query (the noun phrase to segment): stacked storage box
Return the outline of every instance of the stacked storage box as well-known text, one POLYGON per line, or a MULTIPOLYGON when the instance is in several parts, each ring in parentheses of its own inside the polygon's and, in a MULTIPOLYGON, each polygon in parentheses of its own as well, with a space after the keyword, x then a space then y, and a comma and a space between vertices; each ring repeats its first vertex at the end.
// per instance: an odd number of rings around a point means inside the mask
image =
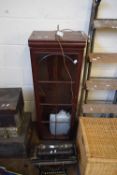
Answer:
POLYGON ((21 88, 0 88, 0 157, 7 157, 11 156, 15 157, 20 156, 26 156, 27 154, 27 148, 29 137, 29 129, 30 121, 31 117, 30 114, 25 114, 23 111, 24 106, 24 102, 21 88))
POLYGON ((80 171, 81 175, 117 175, 117 118, 98 118, 84 117, 80 117, 80 121, 78 130, 77 139, 77 144, 79 148, 80 154, 80 171))

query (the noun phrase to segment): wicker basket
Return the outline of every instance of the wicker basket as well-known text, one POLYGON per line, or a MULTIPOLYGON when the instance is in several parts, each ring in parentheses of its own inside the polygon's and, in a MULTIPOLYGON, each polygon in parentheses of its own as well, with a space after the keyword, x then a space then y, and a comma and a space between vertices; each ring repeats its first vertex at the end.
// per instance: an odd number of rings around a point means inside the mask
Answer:
POLYGON ((81 175, 117 175, 117 118, 100 118, 84 117, 80 117, 80 121, 78 130, 77 139, 77 144, 79 148, 80 154, 80 162, 79 160, 80 167, 80 171, 81 175))

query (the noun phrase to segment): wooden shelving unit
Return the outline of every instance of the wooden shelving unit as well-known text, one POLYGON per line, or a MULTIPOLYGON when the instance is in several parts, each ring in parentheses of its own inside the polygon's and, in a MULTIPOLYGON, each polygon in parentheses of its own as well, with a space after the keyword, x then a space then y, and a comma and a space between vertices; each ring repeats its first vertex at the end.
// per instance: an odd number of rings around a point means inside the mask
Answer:
POLYGON ((93 0, 92 5, 91 17, 90 21, 89 30, 89 40, 87 48, 86 63, 85 68, 84 83, 84 87, 83 93, 84 97, 82 101, 82 112, 85 116, 88 113, 95 113, 99 114, 103 116, 103 115, 108 113, 112 118, 112 114, 117 114, 117 108, 115 102, 116 104, 117 94, 116 96, 117 86, 117 82, 116 78, 98 77, 91 77, 91 71, 94 65, 101 64, 112 64, 117 63, 117 53, 96 53, 94 52, 95 38, 95 34, 97 30, 100 31, 104 29, 109 29, 116 30, 117 28, 117 19, 98 19, 97 16, 99 9, 99 5, 100 7, 101 0, 93 0), (115 91, 115 97, 112 102, 108 101, 100 101, 94 100, 92 101, 88 99, 88 95, 90 91, 97 91, 95 90, 100 90, 115 91))

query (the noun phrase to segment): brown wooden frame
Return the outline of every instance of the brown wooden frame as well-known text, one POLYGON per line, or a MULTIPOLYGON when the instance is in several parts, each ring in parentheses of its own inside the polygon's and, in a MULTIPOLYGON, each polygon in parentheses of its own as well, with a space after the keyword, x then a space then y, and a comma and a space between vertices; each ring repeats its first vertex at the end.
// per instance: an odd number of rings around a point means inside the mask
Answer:
MULTIPOLYGON (((56 32, 46 31, 45 32, 41 31, 34 31, 30 37, 29 40, 29 44, 31 57, 32 69, 34 86, 35 98, 36 106, 36 110, 37 126, 39 135, 41 139, 66 139, 73 138, 74 132, 75 116, 76 118, 77 101, 80 83, 80 78, 82 66, 84 50, 84 48, 86 44, 86 37, 83 33, 79 32, 64 32, 64 37, 62 38, 56 37, 56 32), (70 110, 71 116, 71 127, 70 131, 68 135, 58 136, 49 135, 44 126, 44 125, 48 124, 48 121, 43 119, 46 116, 42 116, 41 110, 42 111, 41 105, 44 106, 56 106, 58 111, 61 107, 67 107, 71 106, 71 112, 70 110), (73 69, 71 69, 72 63, 76 70, 76 71, 73 76, 74 78, 75 76, 74 81, 73 81, 66 79, 63 75, 63 79, 59 79, 60 73, 59 71, 64 71, 63 68, 63 62, 61 62, 60 66, 58 63, 62 58, 65 54, 68 58, 69 56, 72 61, 71 65, 67 63, 66 58, 64 58, 66 63, 69 68, 69 69, 73 71, 73 69), (49 78, 44 78, 43 80, 43 76, 40 80, 40 75, 42 75, 44 70, 44 69, 40 71, 38 64, 40 59, 45 59, 48 55, 52 56, 55 55, 53 60, 53 58, 47 63, 48 69, 48 74, 50 74, 49 78), (57 96, 56 92, 57 88, 56 87, 50 95, 50 96, 54 94, 55 93, 54 98, 52 98, 56 101, 57 98, 60 98, 61 100, 60 104, 57 103, 59 102, 47 102, 52 99, 49 97, 49 89, 53 89, 52 85, 53 86, 59 87, 60 91, 63 85, 63 93, 62 93, 57 96), (65 86, 67 91, 66 98, 67 99, 69 95, 69 92, 68 87, 69 87, 72 86, 73 93, 73 97, 71 98, 71 102, 67 104, 64 98, 65 90, 65 86), (40 88, 41 85, 45 90, 46 94, 48 94, 46 102, 42 103, 42 99, 41 99, 39 94, 40 88), (74 64, 74 59, 77 59, 77 64, 74 64), (54 60, 56 56, 58 57, 56 61, 54 61, 54 60), (45 53, 45 57, 40 56, 43 54, 44 55, 45 53), (63 95, 63 98, 59 96, 63 95), (64 54, 64 55, 63 55, 62 51, 63 50, 64 54), (55 62, 54 64, 52 63, 55 62)), ((44 111, 48 112, 49 111, 46 107, 44 111)), ((44 92, 41 92, 41 96, 43 94, 44 97, 44 92)), ((70 74, 72 73, 71 71, 70 74)))

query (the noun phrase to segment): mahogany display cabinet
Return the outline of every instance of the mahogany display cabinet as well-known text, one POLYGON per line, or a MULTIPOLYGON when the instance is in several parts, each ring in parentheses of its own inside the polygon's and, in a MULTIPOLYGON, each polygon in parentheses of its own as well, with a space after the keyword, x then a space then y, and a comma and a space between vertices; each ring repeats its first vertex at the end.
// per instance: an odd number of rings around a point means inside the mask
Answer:
POLYGON ((35 97, 37 126, 39 137, 41 139, 52 140, 50 139, 60 140, 64 140, 73 138, 77 105, 77 102, 79 90, 81 74, 82 65, 83 61, 84 49, 86 45, 86 37, 84 33, 80 32, 75 32, 67 31, 63 32, 63 37, 56 35, 56 31, 33 31, 28 41, 29 43, 31 59, 33 77, 35 97))

